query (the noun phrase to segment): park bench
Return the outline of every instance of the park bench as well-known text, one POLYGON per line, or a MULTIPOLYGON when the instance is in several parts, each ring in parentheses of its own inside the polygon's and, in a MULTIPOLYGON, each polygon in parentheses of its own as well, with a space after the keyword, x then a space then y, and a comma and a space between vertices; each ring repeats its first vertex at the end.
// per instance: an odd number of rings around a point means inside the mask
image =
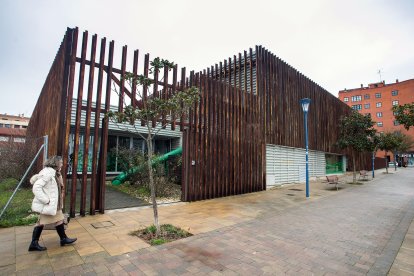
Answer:
POLYGON ((359 180, 368 180, 368 171, 364 170, 361 170, 359 174, 359 180))
POLYGON ((335 186, 338 191, 338 184, 340 184, 339 179, 337 175, 327 175, 326 177, 328 185, 329 184, 335 185, 335 186))

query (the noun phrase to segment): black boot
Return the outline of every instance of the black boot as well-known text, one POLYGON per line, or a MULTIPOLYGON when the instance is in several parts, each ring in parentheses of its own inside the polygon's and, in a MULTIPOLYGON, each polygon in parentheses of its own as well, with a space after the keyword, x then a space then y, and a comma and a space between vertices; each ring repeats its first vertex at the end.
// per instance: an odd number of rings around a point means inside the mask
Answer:
POLYGON ((61 224, 55 227, 58 234, 60 238, 60 245, 63 246, 67 244, 71 244, 77 240, 77 238, 68 238, 65 233, 64 224, 61 224))
POLYGON ((40 226, 38 226, 34 227, 31 244, 30 245, 28 251, 43 251, 47 249, 48 248, 40 246, 38 242, 42 232, 44 226, 42 225, 40 226))

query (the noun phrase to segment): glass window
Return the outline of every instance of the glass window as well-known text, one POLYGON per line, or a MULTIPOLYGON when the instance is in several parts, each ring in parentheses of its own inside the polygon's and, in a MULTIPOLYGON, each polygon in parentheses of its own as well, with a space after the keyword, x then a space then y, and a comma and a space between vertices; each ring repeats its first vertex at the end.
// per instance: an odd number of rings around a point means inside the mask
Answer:
POLYGON ((107 161, 107 171, 111 172, 116 171, 117 151, 117 136, 115 136, 109 135, 108 138, 107 150, 108 154, 107 161))
POLYGON ((357 102, 362 100, 362 96, 360 95, 355 95, 357 96, 352 96, 351 99, 352 102, 357 102))
POLYGON ((0 128, 3 128, 4 126, 4 124, 0 123, 0 128))
POLYGON ((381 98, 381 93, 375 93, 375 97, 377 98, 381 98))
POLYGON ((399 104, 399 101, 398 100, 394 100, 393 102, 392 100, 392 105, 395 106, 399 104))
POLYGON ((7 128, 11 128, 11 125, 9 124, 5 124, 6 129, 7 128))
POLYGON ((14 125, 14 128, 20 128, 20 126, 18 125, 14 125))
POLYGON ((401 124, 396 120, 394 120, 394 126, 397 126, 401 124))
POLYGON ((9 139, 9 137, 5 136, 0 136, 0 141, 2 141, 7 142, 9 139))
POLYGON ((377 102, 376 105, 377 109, 379 107, 382 107, 382 103, 381 102, 377 102))
POLYGON ((366 104, 364 104, 364 108, 367 109, 371 108, 370 107, 370 104, 368 103, 366 104))
POLYGON ((349 100, 349 98, 348 97, 344 97, 344 102, 348 102, 349 100))
POLYGON ((127 137, 119 136, 118 144, 118 148, 129 149, 130 149, 130 137, 127 137))
POLYGON ((392 96, 397 96, 398 94, 398 90, 393 90, 392 92, 392 96))
POLYGON ((364 97, 364 99, 370 99, 370 95, 369 94, 365 94, 364 97))
POLYGON ((381 122, 377 122, 377 126, 379 127, 383 127, 383 123, 381 122))
POLYGON ((27 126, 22 126, 22 128, 27 128, 27 126))
POLYGON ((360 104, 356 105, 352 105, 352 109, 357 110, 361 110, 362 109, 362 105, 360 104))
POLYGON ((376 115, 378 118, 382 117, 382 112, 377 112, 376 115))

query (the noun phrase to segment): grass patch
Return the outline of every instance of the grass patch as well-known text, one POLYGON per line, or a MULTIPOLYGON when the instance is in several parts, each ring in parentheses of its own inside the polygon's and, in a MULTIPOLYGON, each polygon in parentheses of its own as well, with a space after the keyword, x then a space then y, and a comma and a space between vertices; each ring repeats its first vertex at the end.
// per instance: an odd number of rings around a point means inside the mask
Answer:
MULTIPOLYGON (((3 215, 0 221, 0 228, 32 224, 36 222, 39 217, 31 211, 31 204, 34 196, 31 189, 25 188, 20 188, 16 193, 13 199, 9 205, 6 211, 3 215)), ((15 179, 10 178, 3 180, 0 184, 0 210, 3 210, 4 207, 13 193, 14 189, 18 186, 18 181, 15 179)))
POLYGON ((128 182, 123 183, 119 185, 112 185, 109 181, 109 184, 107 181, 107 187, 109 187, 109 189, 118 191, 127 194, 136 198, 146 199, 150 197, 150 189, 146 187, 142 186, 130 185, 130 183, 128 182))
POLYGON ((178 227, 176 227, 170 224, 164 224, 160 226, 161 230, 161 234, 157 237, 155 236, 156 230, 155 224, 143 229, 131 232, 130 235, 137 236, 145 241, 151 245, 159 245, 173 241, 181 239, 192 236, 192 234, 178 227))

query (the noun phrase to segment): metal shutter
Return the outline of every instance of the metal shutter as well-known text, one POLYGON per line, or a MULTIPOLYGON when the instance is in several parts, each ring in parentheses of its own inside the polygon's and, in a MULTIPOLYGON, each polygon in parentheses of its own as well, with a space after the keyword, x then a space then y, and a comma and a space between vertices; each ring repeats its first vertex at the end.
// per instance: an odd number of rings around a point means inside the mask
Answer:
MULTIPOLYGON (((276 186, 286 183, 296 183, 305 182, 306 172, 305 153, 305 149, 301 148, 294 148, 269 144, 266 147, 266 181, 267 187, 276 186)), ((318 151, 309 151, 309 173, 310 177, 323 176, 325 175, 325 165, 326 167, 325 153, 318 151)))

